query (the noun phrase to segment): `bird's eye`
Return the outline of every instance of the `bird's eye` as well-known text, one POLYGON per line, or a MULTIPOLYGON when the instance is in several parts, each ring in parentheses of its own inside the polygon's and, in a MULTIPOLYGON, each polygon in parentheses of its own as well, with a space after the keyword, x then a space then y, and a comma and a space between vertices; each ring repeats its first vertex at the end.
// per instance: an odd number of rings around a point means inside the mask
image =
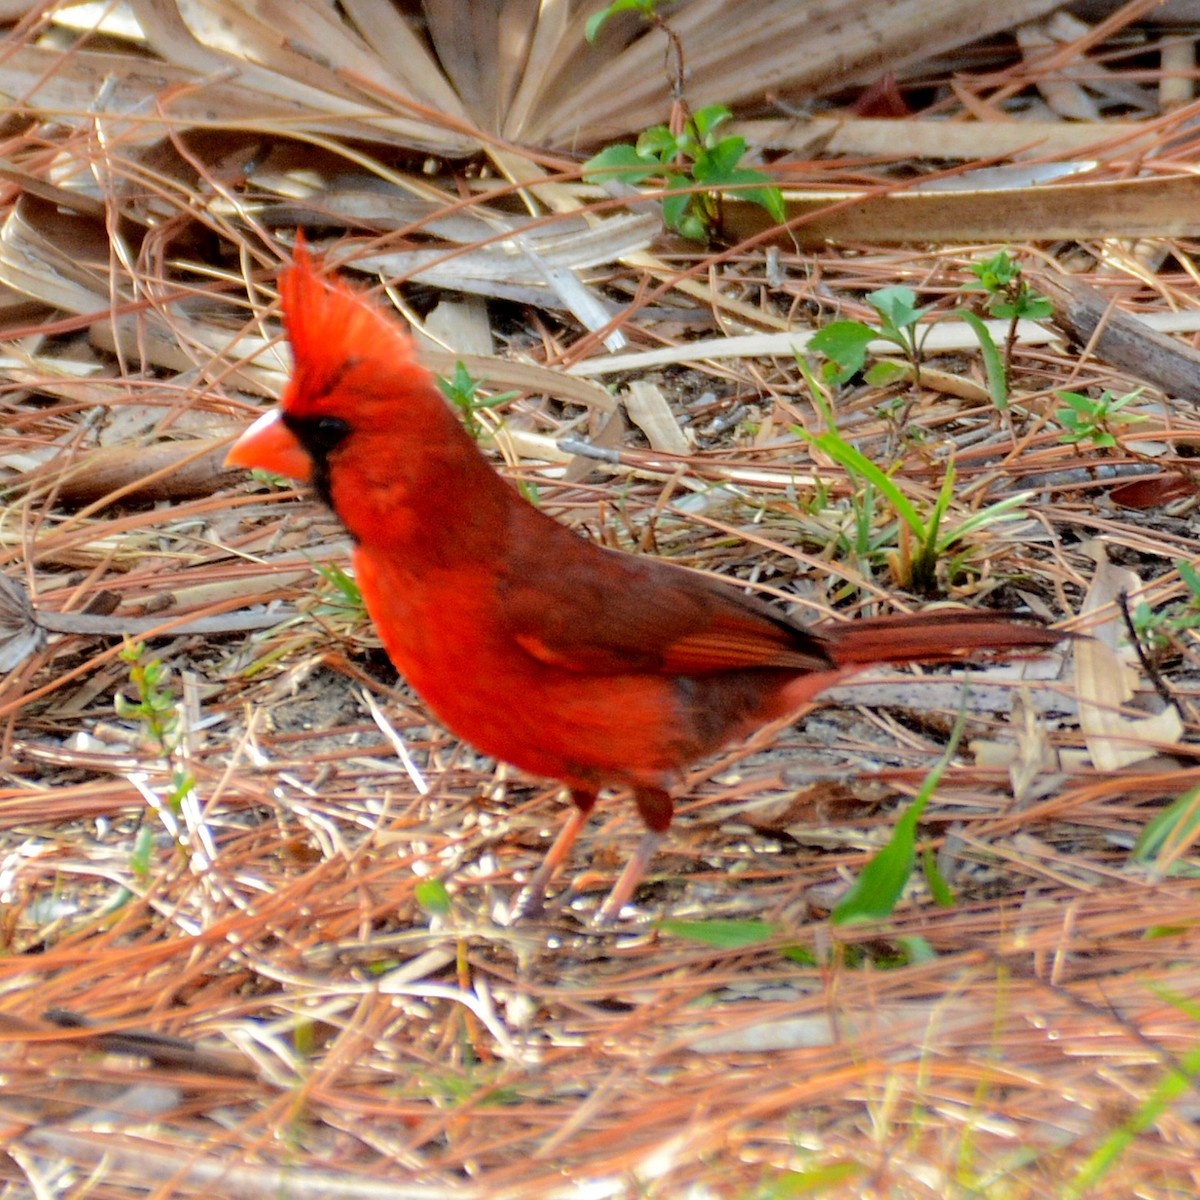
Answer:
POLYGON ((350 423, 338 418, 325 416, 317 419, 311 426, 312 432, 313 448, 322 454, 326 454, 336 447, 351 431, 350 423))
POLYGON ((340 444, 351 432, 350 423, 342 419, 330 416, 308 417, 299 417, 286 413, 283 418, 284 423, 315 461, 324 462, 330 452, 340 444))

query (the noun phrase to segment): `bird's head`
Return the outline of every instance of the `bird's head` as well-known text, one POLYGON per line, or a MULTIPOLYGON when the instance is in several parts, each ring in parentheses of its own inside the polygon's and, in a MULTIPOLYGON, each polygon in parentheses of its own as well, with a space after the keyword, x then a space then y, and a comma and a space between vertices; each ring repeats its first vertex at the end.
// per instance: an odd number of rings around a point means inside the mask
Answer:
POLYGON ((293 357, 293 370, 277 407, 262 416, 239 437, 227 454, 226 465, 263 470, 313 484, 323 499, 333 507, 331 477, 341 452, 357 439, 361 448, 375 439, 392 435, 402 438, 405 428, 420 428, 424 414, 444 415, 446 406, 427 369, 417 361, 410 334, 346 282, 323 276, 301 237, 296 244, 293 264, 281 274, 280 289, 284 321, 293 357))

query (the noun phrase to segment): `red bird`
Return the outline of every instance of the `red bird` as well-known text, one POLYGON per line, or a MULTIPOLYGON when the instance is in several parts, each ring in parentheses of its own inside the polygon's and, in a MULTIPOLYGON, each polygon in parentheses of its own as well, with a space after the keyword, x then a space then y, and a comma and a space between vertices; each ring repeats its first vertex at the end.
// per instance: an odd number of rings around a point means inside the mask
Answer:
POLYGON ((302 242, 281 279, 282 305, 295 365, 279 406, 250 427, 233 446, 226 462, 310 481, 352 535, 354 571, 363 599, 393 663, 445 726, 488 755, 566 785, 576 808, 527 890, 535 908, 604 786, 630 787, 648 832, 599 915, 609 918, 628 900, 672 818, 672 788, 688 765, 768 722, 790 714, 847 673, 866 664, 952 661, 974 651, 1012 651, 1052 645, 1065 635, 1000 615, 966 610, 867 619, 808 628, 737 589, 680 566, 593 545, 528 503, 497 474, 455 416, 401 326, 342 281, 321 279, 302 242))

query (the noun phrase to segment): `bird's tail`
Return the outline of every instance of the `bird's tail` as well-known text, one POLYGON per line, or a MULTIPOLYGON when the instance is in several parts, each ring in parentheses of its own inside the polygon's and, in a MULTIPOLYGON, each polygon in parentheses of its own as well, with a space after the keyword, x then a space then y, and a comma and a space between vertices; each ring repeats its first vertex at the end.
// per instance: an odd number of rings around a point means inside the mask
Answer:
POLYGON ((947 608, 926 610, 918 614, 905 614, 855 620, 821 627, 818 632, 827 640, 826 649, 838 667, 864 666, 873 664, 944 663, 989 653, 1003 654, 1049 647, 1072 635, 1063 631, 1047 627, 1032 620, 1009 617, 991 612, 947 608))

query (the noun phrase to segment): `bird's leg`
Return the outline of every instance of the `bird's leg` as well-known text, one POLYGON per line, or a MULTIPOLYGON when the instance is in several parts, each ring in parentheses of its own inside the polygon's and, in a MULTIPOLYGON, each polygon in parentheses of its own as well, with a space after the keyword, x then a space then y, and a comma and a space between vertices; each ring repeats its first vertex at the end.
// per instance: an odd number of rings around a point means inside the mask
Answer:
POLYGON ((634 798, 647 830, 608 896, 597 911, 595 918, 596 924, 607 924, 615 920, 642 880, 669 827, 673 813, 673 803, 669 794, 661 789, 640 787, 634 789, 634 798))
POLYGON ((598 794, 595 790, 571 789, 572 811, 543 860, 520 893, 513 910, 514 916, 529 917, 540 915, 544 908, 547 890, 554 875, 570 851, 580 832, 586 823, 595 804, 598 794))

